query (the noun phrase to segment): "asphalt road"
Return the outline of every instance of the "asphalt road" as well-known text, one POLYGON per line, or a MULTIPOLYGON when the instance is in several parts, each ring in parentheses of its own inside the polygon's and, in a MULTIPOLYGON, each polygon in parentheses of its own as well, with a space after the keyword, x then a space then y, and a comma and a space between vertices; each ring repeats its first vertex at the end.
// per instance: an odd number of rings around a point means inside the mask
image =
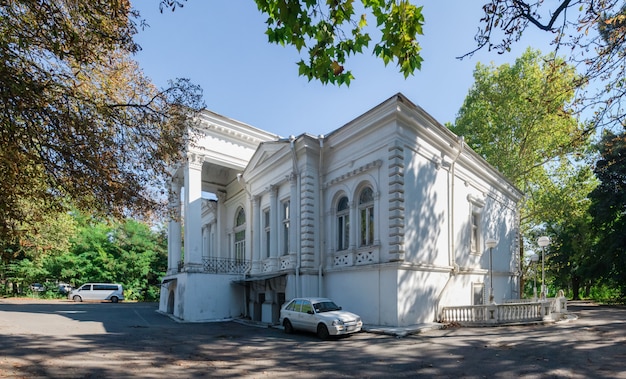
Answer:
POLYGON ((329 377, 362 378, 403 377, 506 378, 626 378, 626 308, 598 306, 591 304, 570 305, 570 310, 578 314, 578 320, 560 324, 480 328, 451 328, 431 331, 402 338, 368 333, 361 333, 345 338, 321 342, 312 334, 285 335, 280 329, 255 327, 234 322, 206 323, 200 324, 178 323, 156 312, 156 304, 130 303, 75 303, 67 301, 37 301, 0 299, 0 378, 187 378, 198 377, 221 378, 329 377))

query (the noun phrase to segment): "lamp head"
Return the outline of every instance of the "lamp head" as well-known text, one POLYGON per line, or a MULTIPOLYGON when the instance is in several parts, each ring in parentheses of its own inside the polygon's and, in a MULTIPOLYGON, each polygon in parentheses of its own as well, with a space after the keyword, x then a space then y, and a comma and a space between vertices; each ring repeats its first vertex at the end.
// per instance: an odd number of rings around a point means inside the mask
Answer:
POLYGON ((485 245, 489 248, 495 248, 498 243, 498 241, 493 238, 489 238, 485 241, 485 245))
POLYGON ((550 238, 546 236, 543 236, 538 238, 537 242, 540 247, 545 247, 549 245, 551 241, 550 242, 550 238))

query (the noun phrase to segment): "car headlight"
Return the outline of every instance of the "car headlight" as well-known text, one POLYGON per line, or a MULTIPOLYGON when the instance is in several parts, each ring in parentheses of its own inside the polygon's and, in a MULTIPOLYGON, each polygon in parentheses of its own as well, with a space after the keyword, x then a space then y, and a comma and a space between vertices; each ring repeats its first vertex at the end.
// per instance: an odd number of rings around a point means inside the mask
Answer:
POLYGON ((359 323, 361 322, 361 318, 359 317, 357 317, 356 322, 359 323))
POLYGON ((332 322, 332 326, 339 326, 339 325, 343 326, 344 324, 343 320, 337 319, 332 322))

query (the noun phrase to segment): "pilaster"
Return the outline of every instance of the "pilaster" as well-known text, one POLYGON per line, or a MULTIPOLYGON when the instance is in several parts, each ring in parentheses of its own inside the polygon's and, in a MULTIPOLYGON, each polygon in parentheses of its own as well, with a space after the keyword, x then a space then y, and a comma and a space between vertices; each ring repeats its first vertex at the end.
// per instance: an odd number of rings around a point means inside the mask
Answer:
POLYGON ((202 199, 201 195, 202 189, 202 167, 204 156, 195 154, 188 154, 188 158, 187 163, 184 169, 185 190, 184 203, 185 207, 184 222, 184 231, 185 235, 184 246, 184 251, 185 271, 192 272, 197 272, 202 271, 203 267, 202 262, 202 199))
POLYGON ((178 263, 181 259, 182 236, 181 233, 181 195, 180 197, 181 186, 179 182, 174 180, 170 183, 169 200, 168 198, 169 216, 170 216, 168 228, 168 263, 167 274, 175 274, 178 270, 178 263))

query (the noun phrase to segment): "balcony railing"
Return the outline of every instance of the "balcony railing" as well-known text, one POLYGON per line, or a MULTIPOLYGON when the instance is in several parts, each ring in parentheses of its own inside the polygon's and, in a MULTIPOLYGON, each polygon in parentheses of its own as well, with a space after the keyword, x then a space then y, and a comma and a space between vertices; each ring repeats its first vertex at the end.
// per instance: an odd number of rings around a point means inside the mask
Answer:
MULTIPOLYGON (((222 274, 242 274, 250 270, 251 265, 249 261, 239 259, 211 257, 202 257, 202 271, 207 273, 222 274)), ((178 264, 178 272, 182 272, 186 271, 184 262, 180 261, 178 264)))

